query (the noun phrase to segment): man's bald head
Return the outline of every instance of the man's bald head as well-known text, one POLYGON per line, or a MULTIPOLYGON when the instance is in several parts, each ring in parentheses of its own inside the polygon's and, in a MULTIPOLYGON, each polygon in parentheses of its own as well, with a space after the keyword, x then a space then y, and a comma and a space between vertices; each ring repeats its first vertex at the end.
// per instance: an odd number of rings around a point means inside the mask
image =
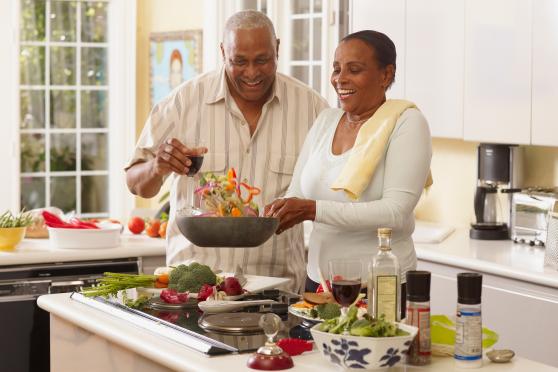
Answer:
POLYGON ((278 42, 274 28, 274 27, 271 21, 264 13, 253 10, 243 10, 245 11, 240 11, 234 14, 227 20, 223 35, 223 45, 226 49, 230 40, 230 38, 234 31, 242 29, 243 30, 258 29, 263 28, 268 31, 273 47, 273 49, 277 49, 278 42))

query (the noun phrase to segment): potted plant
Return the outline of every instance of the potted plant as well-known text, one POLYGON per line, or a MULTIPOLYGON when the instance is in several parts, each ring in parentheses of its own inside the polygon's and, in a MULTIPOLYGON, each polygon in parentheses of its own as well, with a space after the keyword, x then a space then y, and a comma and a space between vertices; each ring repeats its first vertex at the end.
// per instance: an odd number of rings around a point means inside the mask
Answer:
POLYGON ((0 250, 9 251, 13 251, 23 238, 24 237, 26 228, 32 223, 32 215, 23 211, 14 216, 11 211, 7 211, 0 216, 0 250))

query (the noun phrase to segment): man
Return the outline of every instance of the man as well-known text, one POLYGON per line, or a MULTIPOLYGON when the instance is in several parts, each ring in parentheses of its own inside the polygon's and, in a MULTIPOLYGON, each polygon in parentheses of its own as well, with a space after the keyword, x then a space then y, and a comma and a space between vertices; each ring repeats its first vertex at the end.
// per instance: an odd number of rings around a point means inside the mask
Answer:
POLYGON ((191 162, 188 157, 206 152, 201 171, 210 171, 221 174, 231 167, 235 168, 240 179, 246 178, 249 184, 259 187, 262 191, 254 200, 261 208, 284 194, 290 182, 297 157, 307 132, 320 111, 327 107, 327 103, 314 91, 305 85, 276 71, 279 46, 272 23, 263 13, 249 10, 236 13, 226 23, 221 49, 224 65, 221 70, 207 73, 182 84, 153 108, 136 147, 135 153, 126 170, 128 188, 135 194, 144 197, 152 197, 157 194, 165 178, 172 175, 170 220, 167 235, 167 265, 176 265, 182 262, 197 261, 224 271, 233 271, 239 264, 247 274, 287 277, 292 279, 289 289, 300 292, 306 274, 302 227, 292 229, 280 235, 275 235, 259 248, 203 248, 194 246, 181 235, 175 222, 176 211, 186 207, 186 178, 191 162), (190 141, 197 142, 203 141, 207 147, 192 148, 184 145, 190 141))

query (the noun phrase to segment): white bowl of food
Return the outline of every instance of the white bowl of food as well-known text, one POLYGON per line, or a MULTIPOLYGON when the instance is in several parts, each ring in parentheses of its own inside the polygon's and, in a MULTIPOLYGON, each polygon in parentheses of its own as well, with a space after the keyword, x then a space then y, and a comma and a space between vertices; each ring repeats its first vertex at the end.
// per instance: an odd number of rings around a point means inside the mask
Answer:
POLYGON ((49 237, 49 243, 52 248, 63 249, 83 249, 106 248, 112 248, 120 246, 120 235, 122 226, 119 224, 110 223, 106 224, 101 224, 98 229, 59 228, 48 227, 49 237))
POLYGON ((401 323, 395 323, 401 335, 386 337, 357 336, 349 334, 340 334, 325 332, 320 330, 324 323, 320 323, 311 328, 311 333, 316 345, 320 352, 326 359, 340 368, 346 370, 362 370, 387 369, 405 361, 408 350, 412 342, 418 331, 418 328, 401 323))

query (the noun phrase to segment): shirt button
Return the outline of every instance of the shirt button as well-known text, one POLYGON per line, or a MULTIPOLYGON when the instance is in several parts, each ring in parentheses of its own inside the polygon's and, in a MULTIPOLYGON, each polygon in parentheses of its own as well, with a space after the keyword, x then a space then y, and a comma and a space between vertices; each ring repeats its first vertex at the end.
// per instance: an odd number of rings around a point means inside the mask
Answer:
POLYGON ((248 148, 246 151, 247 155, 248 154, 250 153, 250 149, 248 148))

